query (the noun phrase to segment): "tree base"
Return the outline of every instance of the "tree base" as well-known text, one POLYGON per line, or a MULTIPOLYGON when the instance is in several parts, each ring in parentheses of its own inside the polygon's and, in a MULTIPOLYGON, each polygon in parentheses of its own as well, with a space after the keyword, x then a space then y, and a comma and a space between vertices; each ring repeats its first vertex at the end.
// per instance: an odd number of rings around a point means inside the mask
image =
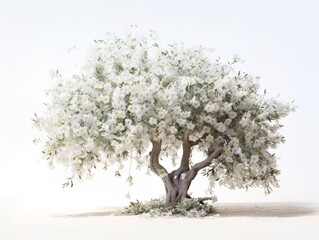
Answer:
POLYGON ((131 202, 129 206, 124 209, 123 214, 136 215, 145 214, 156 217, 157 216, 170 216, 177 215, 175 216, 198 217, 202 217, 209 216, 213 215, 217 213, 213 205, 205 202, 205 203, 200 199, 194 198, 190 198, 192 199, 187 199, 182 202, 175 205, 171 207, 165 207, 165 203, 164 200, 154 199, 143 203, 143 202, 137 200, 136 202, 131 202))

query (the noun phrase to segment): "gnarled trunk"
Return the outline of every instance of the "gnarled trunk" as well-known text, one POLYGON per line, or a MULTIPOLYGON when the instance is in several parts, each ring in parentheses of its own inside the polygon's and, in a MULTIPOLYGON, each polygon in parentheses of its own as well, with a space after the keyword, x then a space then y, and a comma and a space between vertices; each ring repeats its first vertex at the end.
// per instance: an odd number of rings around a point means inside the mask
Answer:
POLYGON ((218 157, 222 154, 223 148, 223 142, 216 142, 210 149, 208 153, 208 157, 202 161, 196 164, 190 168, 189 163, 191 152, 191 148, 195 145, 199 143, 195 142, 190 142, 188 138, 188 132, 185 132, 183 139, 183 154, 179 168, 169 173, 167 171, 159 162, 159 156, 161 149, 161 142, 155 141, 151 141, 153 145, 152 151, 150 153, 150 167, 153 172, 161 178, 164 184, 166 192, 166 198, 165 203, 166 207, 170 207, 182 201, 186 198, 189 197, 188 192, 191 183, 196 176, 199 170, 203 169, 211 164, 212 160, 218 157))
MULTIPOLYGON (((179 174, 174 174, 174 172, 173 171, 170 175, 170 181, 169 185, 173 185, 174 191, 166 192, 166 205, 169 206, 174 206, 175 204, 180 202, 186 198, 189 198, 188 191, 192 180, 187 180, 185 177, 187 173, 188 172, 183 172, 179 174)), ((165 182, 164 183, 166 189, 167 187, 167 186, 165 182)))

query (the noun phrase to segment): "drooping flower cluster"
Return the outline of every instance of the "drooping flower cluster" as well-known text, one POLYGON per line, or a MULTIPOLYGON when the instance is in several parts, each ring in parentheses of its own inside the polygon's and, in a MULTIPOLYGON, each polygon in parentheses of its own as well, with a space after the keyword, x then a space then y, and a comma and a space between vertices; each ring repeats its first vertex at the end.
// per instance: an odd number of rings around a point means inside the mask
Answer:
POLYGON ((90 176, 93 168, 101 165, 105 167, 115 164, 121 165, 130 155, 140 164, 148 162, 150 139, 162 142, 162 155, 174 161, 178 154, 185 131, 190 133, 189 140, 199 144, 193 148, 206 153, 216 139, 225 141, 223 154, 215 160, 206 172, 213 184, 217 179, 221 184, 231 188, 247 188, 253 186, 263 186, 267 191, 277 184, 276 176, 279 172, 277 168, 275 155, 268 151, 285 140, 278 131, 280 127, 279 119, 286 116, 293 108, 288 104, 284 104, 259 92, 258 78, 254 77, 249 74, 235 71, 235 65, 240 59, 236 55, 229 63, 222 63, 212 50, 202 47, 190 48, 180 44, 161 46, 151 31, 150 38, 131 32, 123 37, 109 34, 102 40, 96 40, 87 63, 82 69, 82 73, 71 77, 65 77, 56 72, 56 86, 49 90, 50 101, 47 105, 46 115, 34 119, 37 126, 46 133, 46 137, 43 152, 50 165, 62 164, 69 168, 74 178, 90 176))

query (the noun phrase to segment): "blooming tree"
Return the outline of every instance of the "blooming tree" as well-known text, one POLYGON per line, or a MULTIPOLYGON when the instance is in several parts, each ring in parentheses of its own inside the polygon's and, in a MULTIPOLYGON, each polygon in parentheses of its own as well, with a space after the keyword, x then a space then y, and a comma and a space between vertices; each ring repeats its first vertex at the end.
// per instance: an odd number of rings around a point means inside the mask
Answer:
POLYGON ((295 108, 291 105, 283 103, 274 98, 268 98, 266 92, 259 92, 258 77, 235 70, 240 57, 234 56, 229 62, 224 63, 214 56, 212 49, 202 47, 190 48, 180 44, 176 44, 161 46, 152 32, 146 37, 132 31, 123 36, 108 34, 103 40, 96 40, 88 60, 79 73, 70 77, 64 77, 58 71, 55 73, 56 85, 49 90, 50 101, 47 105, 47 113, 42 117, 35 116, 34 123, 46 133, 42 152, 50 165, 62 164, 70 170, 72 176, 66 184, 73 184, 73 179, 81 179, 92 175, 92 169, 100 166, 104 168, 116 164, 121 168, 124 161, 133 159, 139 166, 145 165, 164 182, 166 193, 166 206, 171 206, 189 197, 188 190, 193 180, 201 169, 208 179, 211 190, 216 182, 232 189, 239 188, 263 187, 268 194, 278 183, 277 178, 278 172, 275 154, 270 150, 285 140, 278 130, 282 127, 279 120, 295 108), (165 161, 172 161, 177 168, 169 172, 164 166, 165 161), (204 153, 203 159, 192 158, 194 150, 204 153))

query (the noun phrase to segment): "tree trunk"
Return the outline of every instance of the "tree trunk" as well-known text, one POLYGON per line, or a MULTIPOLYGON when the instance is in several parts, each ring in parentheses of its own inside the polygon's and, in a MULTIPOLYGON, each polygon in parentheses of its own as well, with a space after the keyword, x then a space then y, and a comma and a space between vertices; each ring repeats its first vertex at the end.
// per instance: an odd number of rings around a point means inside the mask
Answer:
POLYGON ((222 154, 223 148, 218 146, 206 159, 194 165, 191 169, 184 171, 175 170, 166 177, 162 178, 166 191, 166 200, 165 202, 167 207, 171 207, 176 204, 181 202, 187 198, 190 198, 188 191, 192 182, 195 178, 200 170, 210 165, 213 159, 217 158, 222 154))
POLYGON ((181 161, 180 167, 170 173, 159 163, 159 156, 161 149, 161 142, 151 140, 153 147, 150 153, 150 167, 153 172, 161 178, 164 184, 166 192, 166 198, 165 203, 166 207, 172 207, 176 204, 182 202, 184 199, 189 198, 188 191, 192 181, 200 170, 210 165, 213 160, 221 155, 223 151, 223 142, 216 142, 210 149, 208 153, 208 157, 202 161, 189 168, 189 160, 191 153, 191 147, 198 143, 190 142, 188 138, 188 133, 186 132, 183 139, 183 155, 181 161))
POLYGON ((187 184, 185 183, 186 179, 181 179, 181 177, 182 175, 183 176, 187 173, 183 173, 180 177, 175 175, 174 179, 169 179, 170 182, 168 183, 164 182, 165 189, 170 189, 172 185, 173 187, 174 188, 170 190, 172 191, 166 191, 166 200, 165 202, 167 207, 169 207, 173 206, 178 203, 179 203, 187 197, 189 196, 188 193, 191 181, 187 184), (181 197, 182 195, 183 197, 183 198, 181 197))

